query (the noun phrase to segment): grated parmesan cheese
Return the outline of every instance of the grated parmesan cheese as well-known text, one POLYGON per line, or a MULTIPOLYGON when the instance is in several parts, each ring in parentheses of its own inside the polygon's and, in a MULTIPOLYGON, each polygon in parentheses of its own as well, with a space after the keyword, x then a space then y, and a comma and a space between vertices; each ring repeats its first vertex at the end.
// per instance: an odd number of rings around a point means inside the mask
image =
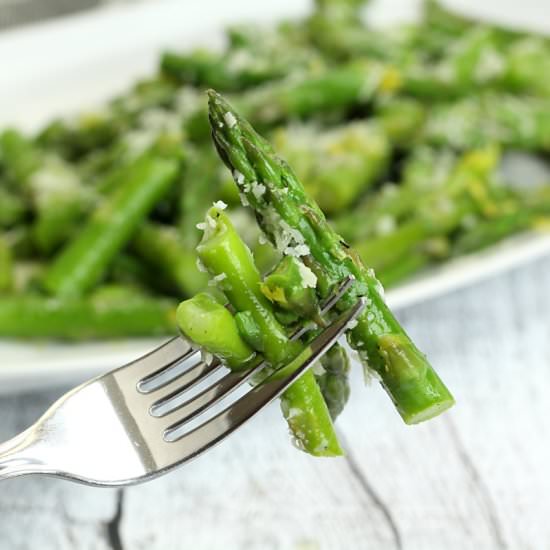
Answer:
POLYGON ((301 262, 298 262, 298 267, 302 281, 302 286, 305 288, 315 288, 317 283, 317 277, 310 268, 301 262))
POLYGON ((214 287, 215 286, 222 281, 228 277, 225 273, 219 273, 221 274, 215 276, 211 279, 208 282, 208 286, 214 287))
POLYGON ((265 185, 257 183, 258 182, 253 182, 251 185, 251 189, 253 194, 258 201, 265 193, 266 189, 265 185))
POLYGON ((224 115, 224 119, 228 127, 231 128, 235 126, 237 122, 237 121, 234 115, 230 112, 226 112, 224 115))
POLYGON ((206 365, 210 365, 213 359, 213 355, 210 353, 201 348, 200 351, 201 355, 201 359, 206 365))
POLYGON ((237 170, 234 170, 233 172, 233 176, 236 182, 241 185, 243 184, 245 180, 244 175, 237 170))
POLYGON ((300 409, 296 407, 291 407, 288 411, 286 418, 289 419, 296 417, 304 413, 303 412, 301 409, 300 409))
POLYGON ((295 246, 287 246, 284 250, 285 255, 297 257, 306 256, 310 254, 310 248, 305 244, 299 244, 295 246))
POLYGON ((241 200, 241 204, 246 207, 247 206, 250 204, 245 194, 241 192, 240 194, 239 192, 240 200, 241 200))
POLYGON ((381 236, 391 234, 396 228, 396 222, 394 217, 387 214, 380 217, 380 219, 376 222, 375 229, 376 233, 381 236))
POLYGON ((198 257, 196 261, 196 266, 199 271, 202 272, 206 273, 207 271, 206 267, 204 265, 198 257))
POLYGON ((329 446, 328 440, 327 439, 323 437, 323 438, 320 443, 316 446, 314 450, 314 454, 319 454, 327 450, 329 446))
POLYGON ((324 368, 320 362, 316 362, 311 368, 312 372, 317 376, 321 376, 326 373, 326 369, 324 368))

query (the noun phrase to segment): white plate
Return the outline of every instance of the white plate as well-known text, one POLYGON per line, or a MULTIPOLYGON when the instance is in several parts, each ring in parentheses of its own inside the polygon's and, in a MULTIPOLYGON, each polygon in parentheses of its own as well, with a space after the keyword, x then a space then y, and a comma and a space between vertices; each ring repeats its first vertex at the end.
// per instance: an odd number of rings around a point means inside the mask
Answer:
MULTIPOLYGON (((92 105, 121 90, 138 77, 154 72, 159 51, 168 46, 212 45, 221 43, 221 29, 229 23, 247 20, 268 22, 284 16, 300 16, 308 10, 307 1, 281 0, 277 2, 198 0, 189 1, 159 0, 149 3, 117 7, 66 18, 5 33, 0 38, 0 128, 10 123, 31 130, 45 123, 55 115, 67 113, 92 105)), ((157 345, 159 340, 139 340, 77 344, 0 342, 0 392, 27 390, 80 381, 91 375, 125 363, 157 345)), ((433 297, 550 253, 550 235, 530 234, 516 237, 487 251, 451 262, 387 293, 387 300, 392 307, 399 308, 433 297)), ((497 0, 483 3, 463 0, 455 3, 474 13, 550 32, 550 24, 542 1, 524 0, 519 8, 515 2, 505 6, 497 0)), ((386 0, 375 8, 379 21, 386 22, 392 19, 414 15, 414 4, 407 0, 386 0)))

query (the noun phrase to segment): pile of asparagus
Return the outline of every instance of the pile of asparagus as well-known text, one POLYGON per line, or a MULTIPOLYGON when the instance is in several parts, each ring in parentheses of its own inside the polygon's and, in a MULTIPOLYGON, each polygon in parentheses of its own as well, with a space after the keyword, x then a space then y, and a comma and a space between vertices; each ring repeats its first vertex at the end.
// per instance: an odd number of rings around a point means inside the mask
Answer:
MULTIPOLYGON (((196 226, 215 200, 228 203, 227 215, 252 251, 259 273, 270 272, 282 259, 277 220, 257 212, 264 232, 279 239, 275 247, 262 236, 247 205, 255 207, 268 184, 238 189, 213 152, 204 90, 211 87, 227 94, 235 108, 254 124, 292 166, 307 192, 329 217, 330 227, 355 249, 384 285, 390 286, 435 263, 487 246, 513 233, 544 225, 550 211, 550 185, 522 191, 508 185, 499 169, 501 156, 512 149, 543 157, 550 151, 550 44, 546 38, 467 20, 427 0, 422 21, 380 32, 361 17, 362 1, 317 0, 313 13, 302 20, 285 21, 268 30, 238 25, 227 30, 227 47, 222 51, 167 52, 161 57, 158 73, 97 109, 75 116, 55 120, 32 137, 12 128, 0 132, 0 337, 79 339, 108 338, 171 333, 175 327, 177 302, 208 287, 208 276, 196 267, 196 248, 202 233, 196 226)), ((342 273, 317 276, 324 292, 342 273)), ((372 341, 360 352, 373 358, 378 354, 372 341)), ((297 267, 285 264, 283 276, 297 267)), ((285 315, 294 315, 295 302, 285 315)), ((320 217, 316 207, 308 215, 320 217)), ((261 287, 269 294, 269 280, 261 287)))

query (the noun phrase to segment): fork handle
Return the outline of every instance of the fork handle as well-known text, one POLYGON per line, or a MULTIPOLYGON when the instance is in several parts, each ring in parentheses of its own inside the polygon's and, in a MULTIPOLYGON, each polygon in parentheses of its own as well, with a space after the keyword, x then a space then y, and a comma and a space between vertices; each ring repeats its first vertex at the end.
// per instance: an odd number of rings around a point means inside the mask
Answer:
POLYGON ((39 473, 41 463, 36 458, 32 458, 26 451, 29 449, 31 440, 30 435, 30 429, 19 434, 13 438, 3 443, 0 443, 0 480, 27 474, 39 473))

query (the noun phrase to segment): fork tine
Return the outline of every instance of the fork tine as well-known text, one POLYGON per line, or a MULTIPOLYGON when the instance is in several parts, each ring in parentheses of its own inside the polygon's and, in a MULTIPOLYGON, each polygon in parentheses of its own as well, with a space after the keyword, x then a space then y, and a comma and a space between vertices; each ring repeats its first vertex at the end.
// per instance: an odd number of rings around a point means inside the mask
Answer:
MULTIPOLYGON (((162 389, 158 398, 151 406, 152 414, 158 418, 163 418, 162 426, 168 429, 192 419, 218 402, 230 392, 249 379, 266 364, 259 365, 250 371, 230 373, 220 380, 211 385, 199 394, 175 407, 164 415, 154 415, 154 409, 163 405, 178 396, 182 396, 185 391, 204 379, 214 371, 206 369, 203 376, 197 377, 192 384, 183 384, 181 379, 176 379, 170 384, 157 389, 162 389)), ((351 276, 346 278, 321 306, 321 314, 325 313, 332 308, 349 288, 355 279, 351 276)), ((291 340, 297 340, 308 328, 304 327, 295 331, 291 336, 291 340)))
MULTIPOLYGON (((251 379, 253 376, 266 366, 266 362, 262 362, 253 368, 245 371, 231 372, 226 375, 220 380, 214 382, 197 395, 177 406, 172 410, 163 415, 154 415, 161 419, 160 429, 168 430, 191 420, 220 401, 232 391, 251 379)), ((153 409, 164 404, 167 400, 163 399, 153 405, 153 409)))
POLYGON ((155 407, 159 401, 165 402, 191 389, 219 370, 223 365, 215 356, 210 363, 206 363, 200 359, 195 363, 173 379, 147 392, 141 391, 141 393, 148 393, 150 398, 147 401, 150 407, 155 407))
MULTIPOLYGON (((215 358, 211 364, 198 363, 187 369, 178 376, 150 390, 145 390, 142 386, 162 373, 168 368, 177 364, 190 357, 194 352, 191 343, 181 336, 173 339, 149 354, 127 365, 135 369, 140 363, 141 377, 138 376, 140 393, 149 393, 160 392, 152 404, 154 405, 157 399, 169 399, 196 385, 221 367, 221 363, 215 358), (189 346, 190 350, 154 371, 149 373, 148 367, 150 356, 152 357, 151 362, 156 359, 165 348, 172 347, 180 351, 185 350, 185 343, 189 346), (183 340, 184 344, 177 340, 183 340)), ((321 315, 331 309, 350 287, 354 280, 353 276, 347 276, 338 287, 321 306, 321 315)), ((300 327, 291 336, 291 340, 296 340, 307 331, 307 327, 300 327)))
POLYGON ((138 383, 150 380, 159 375, 167 369, 179 363, 192 355, 195 351, 187 341, 180 336, 176 336, 141 357, 130 362, 114 371, 120 377, 125 379, 128 383, 137 385, 138 383))
MULTIPOLYGON (((351 286, 356 278, 350 275, 344 279, 333 293, 321 305, 320 311, 321 315, 326 314, 329 310, 333 308, 340 299, 351 286)), ((292 340, 296 340, 299 338, 308 330, 308 326, 301 326, 293 332, 290 338, 292 340)))
MULTIPOLYGON (((170 443, 176 447, 175 451, 181 452, 180 462, 188 460, 198 455, 216 444, 245 423, 288 387, 332 345, 346 329, 349 322, 356 318, 366 305, 364 299, 359 299, 357 303, 339 316, 332 324, 321 332, 308 346, 309 355, 304 357, 303 364, 288 376, 280 379, 275 378, 269 379, 264 383, 255 387, 242 397, 213 418, 175 440, 170 443)), ((168 437, 171 432, 167 432, 168 437)))

